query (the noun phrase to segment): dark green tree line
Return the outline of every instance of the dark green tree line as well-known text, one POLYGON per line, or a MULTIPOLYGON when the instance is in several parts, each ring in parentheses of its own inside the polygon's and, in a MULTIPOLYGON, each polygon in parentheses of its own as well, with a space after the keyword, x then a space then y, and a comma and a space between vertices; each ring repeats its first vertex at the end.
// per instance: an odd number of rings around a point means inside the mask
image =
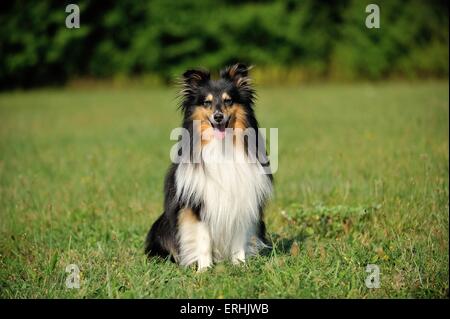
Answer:
POLYGON ((109 77, 119 75, 129 76, 151 73, 168 81, 187 67, 201 66, 216 69, 238 60, 264 67, 280 69, 300 69, 312 76, 378 80, 391 76, 412 77, 448 77, 448 4, 444 1, 428 1, 414 0, 404 1, 384 0, 376 2, 381 8, 381 29, 369 29, 365 27, 365 7, 370 2, 346 0, 342 1, 296 1, 290 0, 274 1, 215 1, 211 0, 179 1, 156 0, 146 2, 126 0, 122 1, 77 1, 81 11, 81 28, 68 30, 65 25, 67 1, 29 1, 19 0, 1 4, 0 21, 0 86, 6 88, 62 83, 74 77, 109 77))

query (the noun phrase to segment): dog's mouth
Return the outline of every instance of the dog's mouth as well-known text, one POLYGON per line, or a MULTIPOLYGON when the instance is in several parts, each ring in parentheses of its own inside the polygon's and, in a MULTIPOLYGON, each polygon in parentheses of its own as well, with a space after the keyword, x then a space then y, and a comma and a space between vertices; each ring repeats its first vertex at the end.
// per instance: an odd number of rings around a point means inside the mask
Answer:
POLYGON ((220 139, 220 140, 225 138, 226 130, 230 122, 230 119, 227 120, 222 122, 217 124, 217 123, 210 122, 212 127, 213 127, 214 132, 214 136, 218 139, 220 139))

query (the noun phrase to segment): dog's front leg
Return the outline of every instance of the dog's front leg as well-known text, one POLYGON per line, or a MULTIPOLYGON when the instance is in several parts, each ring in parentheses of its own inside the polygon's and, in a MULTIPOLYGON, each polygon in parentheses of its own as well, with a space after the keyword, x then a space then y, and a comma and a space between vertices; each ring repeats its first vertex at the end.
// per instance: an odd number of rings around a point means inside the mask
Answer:
POLYGON ((232 243, 231 250, 232 248, 231 260, 233 264, 237 264, 244 263, 245 261, 246 253, 246 249, 248 237, 246 233, 242 231, 234 236, 232 243))
POLYGON ((212 249, 211 240, 208 228, 206 224, 202 222, 199 222, 197 233, 198 242, 197 243, 198 247, 197 248, 197 255, 198 253, 197 261, 198 267, 196 271, 201 272, 205 270, 212 265, 212 249))
POLYGON ((199 220, 193 212, 189 209, 185 209, 180 212, 178 221, 179 225, 179 232, 180 264, 183 265, 188 266, 196 262, 198 267, 196 271, 202 272, 212 265, 212 248, 211 239, 207 225, 199 220))

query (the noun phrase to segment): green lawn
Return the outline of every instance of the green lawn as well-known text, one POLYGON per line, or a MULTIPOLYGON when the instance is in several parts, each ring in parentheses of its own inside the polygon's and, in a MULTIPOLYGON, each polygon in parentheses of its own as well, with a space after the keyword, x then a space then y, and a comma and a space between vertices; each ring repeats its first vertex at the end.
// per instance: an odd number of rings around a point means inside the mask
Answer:
POLYGON ((0 298, 124 298, 133 297, 290 298, 378 298, 445 298, 449 292, 449 141, 448 137, 449 99, 448 82, 340 85, 317 85, 294 88, 259 88, 257 114, 262 127, 277 127, 279 131, 279 169, 275 176, 275 196, 265 213, 268 230, 275 249, 251 260, 243 267, 222 263, 205 273, 197 274, 194 269, 184 269, 167 261, 147 261, 143 254, 143 240, 150 226, 161 212, 163 179, 169 163, 169 151, 174 142, 169 140, 169 132, 181 122, 175 106, 174 89, 138 89, 46 90, 0 94, 0 298), (377 264, 381 271, 381 289, 369 289, 365 286, 366 264, 377 264), (81 270, 81 289, 68 289, 65 284, 67 264, 77 264, 81 270))

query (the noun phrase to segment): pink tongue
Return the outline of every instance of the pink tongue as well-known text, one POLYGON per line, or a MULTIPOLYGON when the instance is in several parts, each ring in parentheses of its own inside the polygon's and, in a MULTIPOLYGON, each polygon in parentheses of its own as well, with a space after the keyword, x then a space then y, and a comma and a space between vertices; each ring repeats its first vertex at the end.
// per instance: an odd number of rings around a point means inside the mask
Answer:
POLYGON ((221 131, 217 129, 214 129, 214 134, 216 138, 220 140, 223 139, 224 139, 225 135, 225 131, 221 131))

